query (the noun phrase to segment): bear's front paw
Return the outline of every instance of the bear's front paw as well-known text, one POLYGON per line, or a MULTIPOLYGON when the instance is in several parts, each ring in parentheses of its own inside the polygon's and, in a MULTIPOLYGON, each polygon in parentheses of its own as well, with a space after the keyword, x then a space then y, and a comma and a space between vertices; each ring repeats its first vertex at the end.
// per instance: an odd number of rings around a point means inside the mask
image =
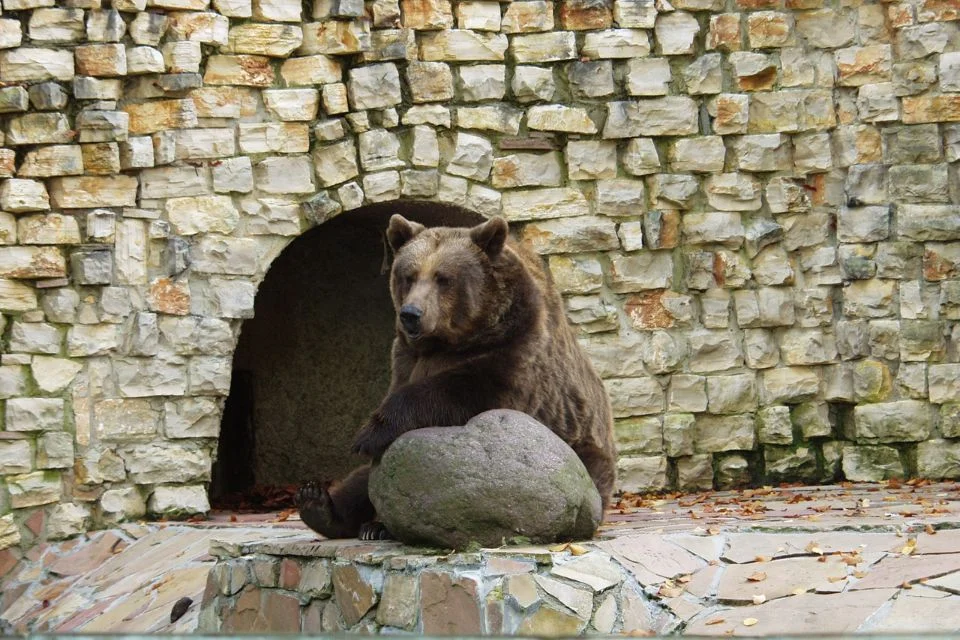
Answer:
POLYGON ((354 442, 353 451, 362 455, 367 456, 374 460, 379 460, 394 439, 383 425, 381 421, 375 418, 372 418, 360 431, 357 435, 354 442))

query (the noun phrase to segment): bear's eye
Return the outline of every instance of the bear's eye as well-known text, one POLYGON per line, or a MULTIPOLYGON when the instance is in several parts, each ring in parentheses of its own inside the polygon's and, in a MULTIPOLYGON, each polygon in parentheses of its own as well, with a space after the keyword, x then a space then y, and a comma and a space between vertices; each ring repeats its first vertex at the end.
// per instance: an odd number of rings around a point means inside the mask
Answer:
POLYGON ((416 279, 416 276, 412 274, 405 276, 404 281, 405 285, 408 287, 412 287, 416 279))
POLYGON ((449 286, 451 282, 450 278, 444 274, 436 273, 434 277, 435 277, 435 281, 438 286, 443 287, 449 286))

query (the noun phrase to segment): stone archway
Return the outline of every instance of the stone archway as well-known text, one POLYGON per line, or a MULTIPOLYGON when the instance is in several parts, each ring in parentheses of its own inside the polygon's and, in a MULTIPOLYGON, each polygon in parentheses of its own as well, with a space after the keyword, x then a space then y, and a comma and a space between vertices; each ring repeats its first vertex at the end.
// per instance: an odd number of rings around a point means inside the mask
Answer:
POLYGON ((472 226, 483 217, 460 208, 416 201, 373 204, 338 216, 298 237, 273 261, 257 293, 254 316, 243 323, 234 356, 231 389, 221 423, 218 454, 210 490, 211 498, 255 487, 297 484, 309 479, 333 479, 341 476, 362 461, 349 452, 353 434, 384 394, 389 383, 389 350, 392 339, 394 318, 388 287, 390 255, 383 234, 391 214, 399 213, 427 225, 472 226))

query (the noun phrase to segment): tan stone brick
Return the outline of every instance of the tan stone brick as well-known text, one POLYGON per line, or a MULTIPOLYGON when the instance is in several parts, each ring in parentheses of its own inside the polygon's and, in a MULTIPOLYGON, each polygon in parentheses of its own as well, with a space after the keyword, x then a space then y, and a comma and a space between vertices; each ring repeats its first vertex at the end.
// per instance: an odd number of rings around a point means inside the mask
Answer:
POLYGON ((452 28, 454 23, 452 8, 449 0, 400 0, 404 27, 417 30, 438 30, 452 28))
POLYGON ((793 23, 791 14, 772 11, 761 11, 748 15, 748 37, 751 48, 777 48, 791 45, 794 39, 792 27, 793 23))
POLYGON ((108 177, 64 177, 54 178, 49 181, 51 203, 56 207, 63 209, 75 209, 109 207, 136 207, 138 180, 135 176, 116 175, 108 177))
POLYGON ((128 105, 124 108, 130 118, 129 127, 129 133, 133 135, 147 134, 172 129, 197 127, 197 111, 193 100, 183 99, 181 100, 160 100, 128 105))
POLYGON ((951 95, 904 97, 902 101, 903 105, 903 122, 910 124, 955 121, 960 121, 960 95, 953 94, 951 95))
POLYGON ((274 84, 274 72, 270 57, 251 55, 215 55, 208 58, 204 78, 204 83, 214 85, 236 85, 258 87, 268 87, 274 84))
POLYGON ((369 22, 365 20, 354 20, 350 21, 336 20, 329 20, 318 23, 310 23, 303 25, 303 44, 299 50, 300 54, 309 55, 315 54, 340 55, 358 53, 369 50, 371 46, 371 42, 369 22))
POLYGON ((126 52, 124 45, 120 44, 93 44, 80 46, 74 50, 77 72, 82 75, 98 77, 106 77, 123 76, 127 75, 126 52))
POLYGON ((230 53, 259 55, 286 58, 303 43, 303 30, 297 25, 248 23, 235 26, 229 30, 229 44, 225 51, 230 53))
POLYGON ((892 47, 888 45, 873 45, 864 47, 853 47, 840 50, 835 53, 838 74, 837 81, 842 86, 861 86, 867 84, 889 81, 892 76, 892 66, 893 60, 892 47))
POLYGON ((716 49, 724 51, 738 51, 742 48, 741 43, 741 29, 740 25, 741 13, 725 13, 711 16, 706 42, 707 49, 716 49))
POLYGON ((0 277, 28 279, 65 277, 66 273, 66 263, 61 250, 55 247, 27 247, 14 246, 10 247, 0 247, 0 277))
POLYGON ((589 0, 561 0, 560 5, 560 21, 562 29, 577 30, 592 30, 609 28, 612 24, 612 14, 610 2, 593 2, 589 0))
POLYGON ((103 142, 101 143, 85 144, 81 145, 84 170, 86 174, 103 175, 112 175, 120 172, 120 160, 119 147, 116 142, 103 142))
POLYGON ((341 65, 333 58, 320 54, 287 59, 281 66, 280 73, 282 79, 287 86, 302 86, 340 82, 343 78, 341 65))
POLYGON ((554 28, 554 3, 543 0, 531 0, 520 2, 513 2, 509 4, 502 20, 501 30, 505 33, 525 33, 549 31, 554 28))

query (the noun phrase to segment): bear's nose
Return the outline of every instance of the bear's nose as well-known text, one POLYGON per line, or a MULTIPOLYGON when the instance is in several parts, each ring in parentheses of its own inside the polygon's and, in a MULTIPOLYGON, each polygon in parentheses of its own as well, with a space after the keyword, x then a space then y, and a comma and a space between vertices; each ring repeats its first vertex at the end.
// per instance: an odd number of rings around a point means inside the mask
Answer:
POLYGON ((413 305, 408 304, 401 307, 399 315, 400 322, 406 332, 412 335, 419 333, 420 329, 420 320, 423 314, 421 309, 413 305))

